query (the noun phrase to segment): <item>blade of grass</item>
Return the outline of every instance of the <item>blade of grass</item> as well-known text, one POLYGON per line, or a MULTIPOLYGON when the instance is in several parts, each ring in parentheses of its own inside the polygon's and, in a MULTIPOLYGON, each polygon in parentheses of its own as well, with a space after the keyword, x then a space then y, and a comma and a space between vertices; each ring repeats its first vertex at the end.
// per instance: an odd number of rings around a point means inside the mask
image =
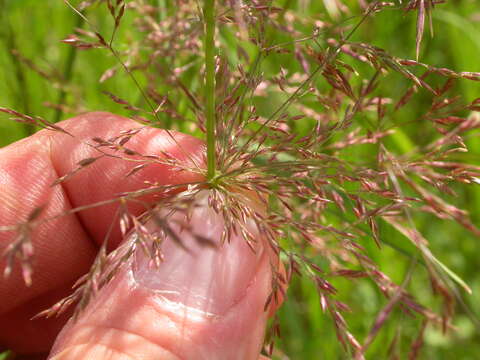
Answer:
POLYGON ((422 250, 425 255, 442 270, 447 274, 449 278, 450 278, 465 290, 468 294, 472 294, 472 290, 471 289, 462 278, 449 268, 433 255, 431 251, 425 248, 422 250))
MULTIPOLYGON (((0 14, 3 14, 2 18, 3 30, 0 34, 0 37, 4 40, 8 56, 12 64, 19 89, 18 90, 18 98, 21 103, 22 109, 24 113, 29 114, 30 112, 30 102, 29 89, 26 77, 23 70, 23 66, 14 54, 14 51, 17 50, 17 46, 15 37, 15 33, 12 28, 10 21, 7 17, 8 12, 7 5, 4 0, 0 0, 0 14)), ((27 123, 23 124, 25 135, 28 136, 35 132, 35 126, 27 123)))
MULTIPOLYGON (((74 64, 76 59, 78 48, 71 45, 68 49, 67 57, 64 70, 63 79, 64 85, 67 85, 70 80, 72 76, 74 64)), ((58 105, 63 105, 67 94, 66 90, 62 87, 59 92, 57 102, 58 105)), ((62 107, 61 106, 56 109, 54 118, 54 122, 59 122, 63 114, 62 107)), ((82 28, 84 23, 84 19, 78 16, 76 21, 75 28, 82 28)))

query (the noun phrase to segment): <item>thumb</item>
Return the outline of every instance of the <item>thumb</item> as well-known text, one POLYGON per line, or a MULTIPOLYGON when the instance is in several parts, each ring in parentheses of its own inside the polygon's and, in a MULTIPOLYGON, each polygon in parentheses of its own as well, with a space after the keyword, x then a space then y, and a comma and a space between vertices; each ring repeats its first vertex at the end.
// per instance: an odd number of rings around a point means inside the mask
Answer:
MULTIPOLYGON (((268 313, 264 311, 265 302, 271 290, 270 254, 267 247, 259 244, 255 253, 239 235, 232 235, 230 241, 221 244, 220 240, 225 224, 224 219, 208 206, 208 191, 201 191, 195 198, 196 203, 189 221, 190 231, 182 231, 179 219, 186 214, 174 213, 169 219, 170 228, 186 247, 180 246, 168 237, 162 242, 161 249, 164 259, 158 268, 150 266, 151 260, 138 248, 130 263, 126 265, 110 283, 100 291, 76 321, 71 320, 59 335, 49 359, 115 359, 169 360, 178 359, 212 360, 259 359, 268 313), (217 247, 202 246, 194 237, 194 233, 215 242, 217 247)), ((146 227, 155 232, 155 225, 149 222, 146 227)), ((128 241, 135 241, 135 233, 128 241)))

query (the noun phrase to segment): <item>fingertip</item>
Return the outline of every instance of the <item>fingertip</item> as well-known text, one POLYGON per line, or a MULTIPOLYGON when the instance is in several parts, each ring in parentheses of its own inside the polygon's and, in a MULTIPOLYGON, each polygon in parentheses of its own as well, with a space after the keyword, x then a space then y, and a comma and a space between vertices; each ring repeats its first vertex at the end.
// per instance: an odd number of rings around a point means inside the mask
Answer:
MULTIPOLYGON (((181 219, 184 214, 180 212, 169 217, 172 232, 186 244, 188 251, 183 250, 168 237, 162 241, 161 249, 164 259, 158 269, 150 266, 141 250, 123 265, 121 272, 101 291, 75 323, 65 329, 58 339, 54 350, 56 354, 79 344, 90 344, 93 348, 99 343, 115 348, 123 347, 128 338, 123 335, 132 334, 139 336, 147 349, 152 343, 182 359, 204 359, 257 360, 263 343, 268 314, 265 310, 265 302, 271 290, 271 275, 270 253, 259 243, 257 251, 253 251, 240 234, 233 234, 231 240, 213 248, 206 248, 196 243, 190 232, 182 231, 181 219), (111 336, 109 328, 119 332, 116 336, 111 336)), ((196 195, 195 210, 189 218, 192 234, 204 234, 214 242, 220 242, 225 220, 208 206, 208 195, 205 191, 196 195)), ((132 358, 139 358, 144 349, 141 344, 136 347, 129 347, 132 358)), ((134 235, 121 245, 127 247, 136 241, 134 235)), ((153 222, 144 226, 150 231, 155 231, 157 225, 153 222)), ((152 358, 163 359, 153 348, 152 358)))
MULTIPOLYGON (((72 208, 118 199, 121 194, 131 193, 155 184, 160 187, 164 185, 174 185, 202 181, 203 177, 200 169, 203 165, 204 142, 197 138, 176 132, 146 127, 130 119, 104 112, 97 112, 84 114, 61 123, 62 127, 74 136, 74 138, 61 134, 53 139, 51 149, 52 161, 60 177, 79 167, 78 163, 85 159, 101 157, 77 173, 62 184, 71 202, 72 208), (100 139, 115 144, 120 144, 118 137, 130 131, 135 130, 130 139, 116 149, 108 146, 99 147, 93 138, 100 139), (178 169, 173 164, 180 164, 191 171, 178 169), (129 150, 142 156, 126 154, 129 150), (140 166, 140 171, 133 170, 140 166), (171 159, 171 165, 166 161, 171 159), (158 162, 153 158, 158 157, 158 162)), ((111 224, 118 207, 118 203, 112 203, 77 213, 88 232, 98 245, 104 241, 105 235, 110 232, 110 242, 114 246, 121 241, 118 225, 110 231, 111 224)), ((131 201, 128 205, 128 211, 136 217, 147 209, 137 201, 131 201)), ((160 192, 136 199, 148 204, 154 202, 160 192)))

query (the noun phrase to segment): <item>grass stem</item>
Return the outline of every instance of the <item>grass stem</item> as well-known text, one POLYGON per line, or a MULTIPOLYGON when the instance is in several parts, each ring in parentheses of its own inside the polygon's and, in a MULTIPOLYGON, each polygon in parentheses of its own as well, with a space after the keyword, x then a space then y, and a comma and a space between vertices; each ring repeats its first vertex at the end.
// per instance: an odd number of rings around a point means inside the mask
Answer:
POLYGON ((206 126, 207 148, 207 179, 210 180, 215 177, 215 165, 216 161, 215 156, 215 81, 215 45, 214 41, 215 29, 215 0, 205 0, 203 12, 204 12, 205 30, 204 46, 205 50, 205 108, 206 126))
MULTIPOLYGON (((64 86, 68 86, 68 84, 72 78, 74 65, 77 55, 77 47, 71 46, 68 49, 63 76, 64 86)), ((67 94, 66 88, 62 87, 59 92, 58 96, 57 105, 64 105, 67 94)), ((56 109, 54 117, 54 122, 59 122, 61 119, 63 114, 63 110, 61 106, 56 109)), ((77 17, 75 28, 82 28, 84 23, 84 19, 80 17, 77 17)))
MULTIPOLYGON (((14 75, 18 85, 18 90, 17 97, 19 105, 24 113, 30 114, 30 103, 29 88, 23 66, 15 54, 17 50, 17 46, 14 29, 12 27, 10 20, 7 16, 8 12, 7 4, 4 0, 0 0, 0 11, 3 27, 3 31, 0 32, 0 39, 3 39, 7 51, 6 52, 14 70, 14 75)), ((32 135, 36 130, 34 125, 25 123, 23 125, 25 136, 32 135)))

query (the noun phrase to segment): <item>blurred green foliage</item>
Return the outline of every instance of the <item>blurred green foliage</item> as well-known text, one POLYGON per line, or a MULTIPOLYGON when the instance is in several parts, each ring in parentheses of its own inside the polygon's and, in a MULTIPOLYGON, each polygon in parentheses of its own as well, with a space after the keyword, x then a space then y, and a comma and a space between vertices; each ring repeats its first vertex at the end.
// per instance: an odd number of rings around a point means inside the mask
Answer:
MULTIPOLYGON (((63 87, 68 90, 66 97, 67 105, 74 96, 85 110, 104 110, 126 115, 130 115, 101 92, 107 90, 141 106, 142 100, 138 90, 127 76, 121 74, 100 84, 99 79, 108 68, 116 65, 115 59, 103 50, 77 51, 72 62, 72 48, 60 41, 82 24, 74 13, 60 1, 16 0, 0 0, 0 105, 53 120, 57 115, 57 110, 45 106, 46 103, 58 103, 63 87), (46 79, 22 63, 10 52, 16 48, 22 56, 32 60, 39 69, 58 75, 56 79, 46 79), (70 61, 73 66, 71 76, 66 70, 70 61)), ((480 355, 480 289, 478 239, 454 222, 441 220, 423 213, 415 218, 416 225, 430 242, 433 253, 467 282, 473 290, 473 296, 459 291, 466 305, 457 307, 458 315, 454 321, 457 331, 446 334, 429 326, 426 333, 426 343, 420 359, 478 359, 480 355)), ((338 343, 331 320, 320 311, 316 291, 307 279, 298 279, 292 283, 288 292, 288 300, 280 310, 282 337, 278 344, 280 350, 293 359, 349 359, 338 343)), ((457 0, 438 5, 433 17, 435 37, 425 36, 422 46, 421 61, 439 67, 446 67, 458 71, 480 71, 480 4, 474 0, 457 0)), ((354 35, 354 40, 366 42, 385 49, 391 54, 403 58, 413 58, 415 54, 415 14, 392 11, 383 12, 369 19, 354 35)), ((351 282, 341 279, 332 283, 339 289, 339 299, 353 305, 352 312, 345 317, 353 333, 361 339, 367 334, 378 312, 387 302, 371 283, 361 280, 351 282)), ((394 280, 401 283, 407 270, 413 248, 388 224, 380 223, 380 236, 392 246, 384 246, 379 250, 371 240, 363 244, 382 270, 394 280)), ((366 355, 371 359, 388 359, 388 345, 399 331, 403 337, 399 344, 405 357, 409 350, 407 341, 415 338, 421 322, 404 321, 406 314, 396 311, 386 324, 386 329, 374 342, 366 355)), ((404 125, 391 144, 402 151, 408 151, 415 144, 426 141, 421 127, 408 125, 410 118, 417 118, 428 105, 428 95, 421 93, 390 122, 404 125)), ((456 205, 469 211, 475 223, 480 224, 480 184, 457 188, 459 196, 452 200, 456 205)), ((415 280, 409 284, 409 290, 416 295, 421 303, 438 309, 438 304, 431 296, 424 267, 418 263, 415 280)), ((31 129, 10 121, 3 114, 0 118, 0 147, 27 136, 31 129)), ((132 19, 127 11, 116 41, 119 50, 134 43, 135 37, 142 36, 131 28, 132 19)), ((407 88, 406 80, 396 75, 381 83, 383 95, 398 99, 407 88)), ((87 14, 100 29, 110 34, 112 22, 103 6, 87 14)), ((282 61, 280 56, 262 63, 262 71, 276 73, 280 60, 282 68, 298 72, 298 65, 282 61)), ((480 88, 477 82, 458 81, 460 93, 470 100, 480 96, 480 88)), ((472 162, 480 165, 480 139, 477 132, 467 140, 472 162)), ((324 1, 305 2, 305 17, 325 12, 324 1)), ((184 72, 182 80, 186 86, 199 87, 198 70, 184 72)), ((270 114, 282 99, 272 98, 270 102, 258 102, 259 107, 270 114)), ((225 32, 221 41, 234 52, 235 39, 225 32)), ((362 157, 362 151, 376 151, 366 147, 361 151, 347 156, 362 157)), ((281 5, 294 6, 295 1, 282 1, 281 5)), ((189 126, 177 125, 180 130, 189 131, 189 126)), ((61 114, 63 119, 75 114, 67 112, 61 114)), ((166 86, 158 78, 158 87, 166 86)), ((185 116, 190 116, 186 105, 185 116)), ((278 42, 286 40, 279 35, 278 42)), ((154 6, 161 2, 151 1, 154 6)))

